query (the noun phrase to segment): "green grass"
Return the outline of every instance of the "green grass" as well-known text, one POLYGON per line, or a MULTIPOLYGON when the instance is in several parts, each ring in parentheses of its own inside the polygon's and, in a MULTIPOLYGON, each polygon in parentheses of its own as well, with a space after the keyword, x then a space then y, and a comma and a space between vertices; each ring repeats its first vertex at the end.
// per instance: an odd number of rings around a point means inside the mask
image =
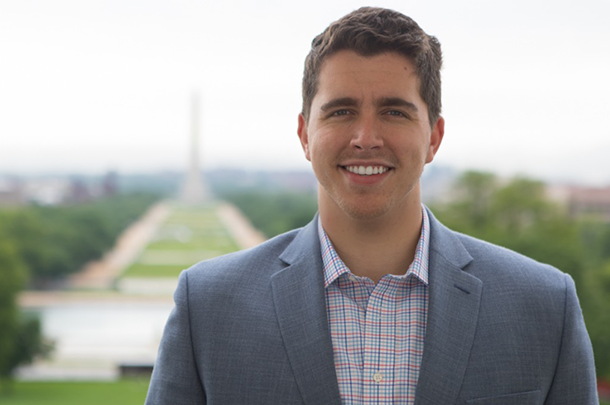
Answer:
POLYGON ((5 405, 98 405, 143 405, 149 383, 149 379, 126 379, 116 382, 16 382, 12 394, 0 393, 0 404, 5 405))
POLYGON ((219 250, 227 253, 237 250, 237 246, 230 236, 226 235, 217 236, 211 235, 195 235, 193 238, 186 242, 170 239, 153 241, 147 248, 147 250, 198 250, 202 249, 211 250, 219 250))
MULTIPOLYGON (((126 379, 116 382, 15 382, 13 393, 8 395, 0 392, 0 404, 5 405, 104 405, 110 404, 115 405, 140 405, 144 403, 149 383, 149 379, 126 379)), ((610 403, 601 401, 599 405, 610 405, 610 403)))
POLYGON ((150 265, 138 263, 135 263, 124 272, 121 277, 124 278, 134 277, 141 278, 177 278, 182 270, 189 268, 191 266, 177 265, 150 265))
POLYGON ((237 251, 239 248, 216 214, 217 205, 211 205, 194 208, 175 205, 169 217, 161 227, 155 237, 148 245, 138 260, 134 263, 123 273, 121 277, 168 278, 176 278, 181 271, 202 260, 237 251))

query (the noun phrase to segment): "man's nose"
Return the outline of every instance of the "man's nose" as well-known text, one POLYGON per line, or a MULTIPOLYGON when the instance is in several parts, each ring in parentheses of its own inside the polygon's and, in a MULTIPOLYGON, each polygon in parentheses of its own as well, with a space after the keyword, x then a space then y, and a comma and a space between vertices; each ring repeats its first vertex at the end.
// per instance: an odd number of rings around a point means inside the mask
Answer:
POLYGON ((370 150, 380 148, 383 146, 383 139, 379 125, 374 117, 361 117, 358 121, 353 129, 353 132, 351 142, 351 147, 362 150, 370 150))

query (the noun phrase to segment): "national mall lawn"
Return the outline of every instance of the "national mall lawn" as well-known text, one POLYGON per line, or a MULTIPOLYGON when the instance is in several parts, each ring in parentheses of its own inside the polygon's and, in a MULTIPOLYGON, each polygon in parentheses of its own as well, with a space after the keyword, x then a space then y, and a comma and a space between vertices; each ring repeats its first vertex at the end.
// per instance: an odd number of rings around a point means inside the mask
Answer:
MULTIPOLYGON (((5 405, 105 405, 142 405, 145 399, 149 381, 148 379, 124 379, 116 382, 16 382, 14 386, 14 392, 8 395, 0 392, 0 404, 5 405)), ((610 405, 610 402, 600 402, 600 405, 610 405)))
POLYGON ((13 393, 0 392, 0 404, 5 405, 105 405, 142 405, 145 400, 149 379, 137 379, 125 379, 113 382, 15 382, 13 386, 13 393))

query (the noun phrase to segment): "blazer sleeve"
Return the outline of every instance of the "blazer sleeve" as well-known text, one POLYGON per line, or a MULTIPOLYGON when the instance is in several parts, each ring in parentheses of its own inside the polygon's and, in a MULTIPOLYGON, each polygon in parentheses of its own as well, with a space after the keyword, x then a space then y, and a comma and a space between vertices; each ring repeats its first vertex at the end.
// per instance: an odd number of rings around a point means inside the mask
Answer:
POLYGON ((592 347, 586 328, 577 296, 574 282, 569 275, 565 275, 566 292, 563 334, 554 379, 544 405, 599 405, 597 392, 595 371, 592 347))
POLYGON ((175 306, 168 318, 160 345, 157 359, 154 367, 145 405, 200 405, 206 403, 205 393, 201 383, 194 356, 189 312, 188 285, 188 272, 184 271, 180 275, 178 285, 174 295, 175 306))

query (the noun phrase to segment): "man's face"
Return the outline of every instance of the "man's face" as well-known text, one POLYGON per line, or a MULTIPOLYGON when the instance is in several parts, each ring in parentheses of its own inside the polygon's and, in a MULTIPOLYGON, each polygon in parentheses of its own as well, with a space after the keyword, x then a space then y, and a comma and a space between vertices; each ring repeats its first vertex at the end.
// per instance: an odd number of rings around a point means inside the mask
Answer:
POLYGON ((385 214, 398 213, 409 205, 419 205, 419 180, 425 164, 432 161, 443 137, 444 123, 442 117, 430 128, 426 105, 419 95, 418 80, 414 65, 406 58, 396 53, 386 53, 370 57, 363 57, 352 51, 341 51, 327 58, 319 73, 318 91, 312 101, 309 120, 300 115, 298 133, 307 159, 311 161, 316 176, 320 184, 319 197, 320 211, 337 209, 354 219, 373 219, 385 214))

